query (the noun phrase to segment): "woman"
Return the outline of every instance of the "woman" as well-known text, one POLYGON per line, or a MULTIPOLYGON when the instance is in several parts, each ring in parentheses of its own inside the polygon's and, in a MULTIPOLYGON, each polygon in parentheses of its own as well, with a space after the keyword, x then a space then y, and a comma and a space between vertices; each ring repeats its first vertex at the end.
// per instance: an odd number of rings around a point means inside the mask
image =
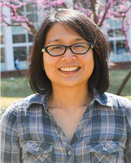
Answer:
POLYGON ((84 163, 129 163, 131 160, 131 103, 128 99, 104 92, 108 89, 109 83, 108 59, 109 51, 109 43, 106 37, 92 21, 78 11, 66 9, 61 9, 45 19, 34 38, 33 47, 30 58, 30 64, 28 73, 32 90, 37 93, 13 104, 8 108, 3 117, 1 123, 1 134, 2 138, 1 149, 1 155, 2 163, 13 163, 17 162, 30 163, 84 163))

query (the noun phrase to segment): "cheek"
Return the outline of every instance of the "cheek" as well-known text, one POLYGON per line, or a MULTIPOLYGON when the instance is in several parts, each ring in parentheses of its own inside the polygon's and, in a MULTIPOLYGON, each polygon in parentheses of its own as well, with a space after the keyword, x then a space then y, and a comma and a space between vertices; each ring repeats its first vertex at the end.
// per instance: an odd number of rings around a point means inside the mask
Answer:
POLYGON ((49 57, 45 54, 43 54, 43 66, 46 73, 47 75, 47 73, 51 68, 50 69, 51 66, 49 57))
POLYGON ((48 78, 51 80, 50 77, 52 73, 51 74, 52 69, 48 62, 45 62, 45 60, 43 60, 44 66, 44 70, 48 78))
POLYGON ((92 58, 89 65, 90 71, 92 75, 94 68, 94 58, 92 58))
POLYGON ((52 65, 52 57, 47 54, 48 53, 43 53, 43 59, 44 69, 46 69, 50 66, 52 65))
POLYGON ((89 71, 93 71, 94 69, 94 56, 92 52, 90 53, 85 54, 87 55, 82 56, 82 58, 81 58, 83 63, 85 64, 85 69, 87 69, 89 71))
POLYGON ((55 73, 56 67, 55 69, 56 65, 56 58, 53 57, 48 55, 49 54, 43 54, 43 67, 45 71, 47 76, 49 77, 49 76, 53 75, 54 71, 55 73))

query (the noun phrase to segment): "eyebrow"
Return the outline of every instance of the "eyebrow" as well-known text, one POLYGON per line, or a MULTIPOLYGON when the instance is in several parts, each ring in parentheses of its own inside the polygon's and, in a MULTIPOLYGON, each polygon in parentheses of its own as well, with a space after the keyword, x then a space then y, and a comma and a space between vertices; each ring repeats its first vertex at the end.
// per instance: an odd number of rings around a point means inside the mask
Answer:
MULTIPOLYGON (((53 40, 54 39, 50 40, 47 44, 54 42, 61 42, 61 39, 55 39, 53 40)), ((72 41, 87 41, 83 38, 77 38, 72 41)))
POLYGON ((61 40, 59 39, 52 40, 54 39, 50 40, 47 44, 48 44, 52 42, 59 42, 61 40))

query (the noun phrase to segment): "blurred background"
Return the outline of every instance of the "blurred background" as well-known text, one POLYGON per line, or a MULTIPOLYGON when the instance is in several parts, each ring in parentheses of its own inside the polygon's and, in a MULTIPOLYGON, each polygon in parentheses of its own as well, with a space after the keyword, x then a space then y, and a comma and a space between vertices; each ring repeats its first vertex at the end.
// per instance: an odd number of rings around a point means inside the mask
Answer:
POLYGON ((110 73, 110 86, 107 92, 109 92, 123 96, 125 96, 131 99, 131 39, 131 0, 116 0, 118 1, 110 0, 111 1, 105 0, 5 0, 0 2, 1 9, 0 12, 1 29, 0 34, 1 69, 1 113, 14 101, 18 100, 27 96, 33 93, 29 86, 28 79, 26 79, 26 73, 28 66, 28 56, 29 56, 32 44, 32 39, 41 23, 44 19, 49 13, 53 12, 59 8, 72 8, 80 11, 93 20, 109 38, 111 47, 110 60, 111 64, 110 73))

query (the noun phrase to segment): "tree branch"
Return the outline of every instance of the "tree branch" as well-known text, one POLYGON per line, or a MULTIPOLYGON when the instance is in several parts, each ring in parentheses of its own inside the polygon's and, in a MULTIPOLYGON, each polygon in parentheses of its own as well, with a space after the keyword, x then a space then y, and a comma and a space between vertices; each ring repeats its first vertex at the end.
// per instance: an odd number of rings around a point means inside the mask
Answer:
POLYGON ((101 21, 98 26, 101 27, 106 17, 106 15, 111 5, 109 4, 107 7, 105 12, 103 16, 101 21))
POLYGON ((91 6, 94 16, 94 20, 97 25, 98 22, 98 16, 96 15, 95 4, 96 1, 94 0, 90 0, 91 4, 91 6))
POLYGON ((3 20, 4 23, 8 25, 6 26, 21 26, 21 23, 15 23, 9 24, 7 21, 3 20))
MULTIPOLYGON (((30 30, 29 31, 34 35, 35 34, 37 30, 35 28, 29 21, 25 21, 25 22, 29 28, 30 30)), ((17 11, 18 15, 23 16, 24 19, 26 17, 19 11, 17 11)))

